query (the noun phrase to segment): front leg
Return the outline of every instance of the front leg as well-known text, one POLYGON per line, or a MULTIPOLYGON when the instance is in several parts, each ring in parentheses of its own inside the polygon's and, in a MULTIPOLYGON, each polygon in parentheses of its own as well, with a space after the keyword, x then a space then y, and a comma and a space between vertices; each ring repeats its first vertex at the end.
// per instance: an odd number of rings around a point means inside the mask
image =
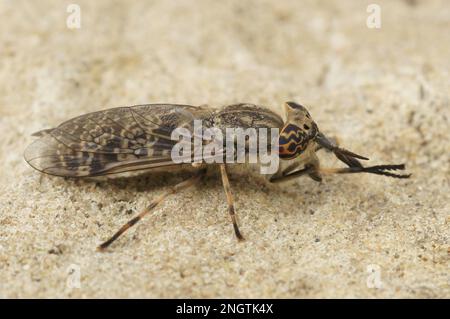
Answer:
POLYGON ((270 178, 270 182, 274 183, 283 182, 294 178, 290 175, 295 174, 296 177, 303 175, 308 175, 312 179, 318 182, 322 182, 322 177, 319 171, 320 169, 320 162, 315 152, 311 152, 305 160, 307 164, 304 164, 304 168, 299 170, 294 170, 304 161, 297 161, 291 164, 279 173, 275 175, 270 178))
POLYGON ((315 168, 311 166, 306 165, 303 169, 295 171, 279 178, 275 178, 270 180, 272 182, 281 182, 290 180, 306 174, 310 175, 311 173, 316 174, 322 175, 341 174, 364 173, 368 173, 396 178, 404 179, 409 178, 412 174, 397 174, 390 171, 402 170, 406 169, 404 164, 398 164, 396 165, 378 165, 367 167, 356 167, 334 168, 315 168))
POLYGON ((322 177, 320 173, 320 170, 313 164, 309 163, 304 166, 304 168, 299 170, 286 172, 284 171, 279 175, 275 175, 271 177, 269 181, 272 183, 276 183, 283 182, 291 180, 300 176, 307 175, 314 180, 318 182, 322 182, 322 177))

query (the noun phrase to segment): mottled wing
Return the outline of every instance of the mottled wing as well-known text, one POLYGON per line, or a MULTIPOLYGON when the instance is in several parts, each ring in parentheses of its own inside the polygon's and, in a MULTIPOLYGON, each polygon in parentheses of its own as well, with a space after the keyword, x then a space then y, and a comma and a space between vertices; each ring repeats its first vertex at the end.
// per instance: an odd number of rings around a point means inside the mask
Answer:
POLYGON ((171 132, 178 127, 183 127, 193 131, 193 120, 198 119, 209 119, 210 111, 206 108, 185 105, 163 104, 149 104, 129 107, 120 107, 87 114, 75 118, 63 123, 55 128, 42 131, 35 134, 40 137, 25 150, 24 159, 33 167, 41 172, 53 175, 75 177, 104 175, 171 165, 175 165, 171 159, 171 148, 178 142, 171 140, 171 132))

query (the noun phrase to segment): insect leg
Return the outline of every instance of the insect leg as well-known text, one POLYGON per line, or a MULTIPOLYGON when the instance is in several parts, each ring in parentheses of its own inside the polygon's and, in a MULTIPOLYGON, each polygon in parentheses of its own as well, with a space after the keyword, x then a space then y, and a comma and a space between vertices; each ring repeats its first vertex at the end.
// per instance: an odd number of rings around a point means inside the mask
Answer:
POLYGON ((311 173, 321 175, 340 174, 363 173, 368 173, 387 176, 395 178, 409 178, 412 174, 396 174, 389 171, 398 170, 405 170, 405 164, 401 164, 399 165, 379 165, 367 167, 357 167, 335 168, 318 168, 313 166, 307 165, 303 169, 295 171, 287 175, 272 179, 270 181, 275 183, 290 180, 306 174, 310 175, 311 173))
POLYGON ((312 165, 307 165, 302 169, 295 171, 284 176, 276 177, 270 180, 270 182, 275 183, 284 182, 298 177, 307 174, 312 178, 311 174, 319 176, 323 174, 325 175, 338 174, 344 174, 367 173, 381 175, 397 178, 409 178, 412 174, 396 174, 389 171, 404 170, 406 165, 402 164, 398 165, 379 165, 364 167, 363 166, 359 167, 329 168, 324 168, 316 167, 312 165))
POLYGON ((179 191, 183 189, 187 188, 199 182, 206 173, 206 169, 201 169, 197 174, 192 177, 181 182, 173 186, 165 193, 161 195, 152 201, 148 207, 121 227, 111 238, 101 244, 97 249, 100 251, 104 250, 126 231, 134 225, 150 212, 167 197, 174 194, 179 191))
POLYGON ((240 232, 237 224, 233 198, 227 173, 225 164, 220 164, 220 169, 222 180, 223 185, 226 196, 227 197, 228 209, 231 219, 236 237, 237 237, 239 241, 244 240, 244 238, 240 232))
POLYGON ((269 177, 269 181, 271 182, 279 179, 282 178, 292 172, 296 170, 300 164, 300 162, 296 161, 295 161, 283 169, 278 171, 274 174, 269 177))
POLYGON ((301 163, 297 161, 292 163, 284 169, 281 173, 282 176, 286 176, 287 175, 296 169, 300 164, 301 163))
POLYGON ((297 170, 288 174, 284 174, 280 176, 275 176, 270 179, 270 182, 273 183, 285 182, 286 181, 291 180, 300 176, 309 174, 313 172, 314 171, 312 166, 305 165, 305 167, 303 169, 297 170))
POLYGON ((396 174, 389 171, 402 170, 406 169, 404 164, 399 164, 397 165, 379 165, 367 167, 358 167, 336 168, 320 168, 319 173, 328 175, 333 174, 340 174, 363 173, 370 173, 378 175, 382 175, 391 177, 396 178, 409 178, 412 174, 396 174))

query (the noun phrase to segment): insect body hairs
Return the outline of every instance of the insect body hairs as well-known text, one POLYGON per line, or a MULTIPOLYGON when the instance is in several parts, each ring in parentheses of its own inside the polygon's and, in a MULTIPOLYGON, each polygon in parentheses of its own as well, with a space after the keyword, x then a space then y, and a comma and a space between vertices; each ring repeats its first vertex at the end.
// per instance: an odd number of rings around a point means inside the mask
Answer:
MULTIPOLYGON (((59 176, 76 178, 100 176, 150 170, 163 169, 171 171, 175 168, 188 165, 194 169, 194 174, 178 184, 170 187, 168 191, 156 198, 140 213, 123 226, 111 237, 98 247, 102 252, 131 227, 157 207, 164 199, 201 182, 209 168, 219 169, 228 205, 228 212, 237 240, 245 239, 238 226, 233 196, 227 170, 228 162, 212 162, 204 154, 201 162, 195 161, 195 139, 189 139, 181 146, 188 150, 181 161, 175 160, 173 151, 178 146, 177 141, 173 139, 173 133, 181 130, 182 134, 200 138, 200 145, 208 145, 212 141, 196 131, 195 126, 199 120, 204 124, 202 130, 211 129, 225 133, 228 128, 249 129, 275 129, 279 134, 276 139, 268 142, 268 147, 276 150, 276 158, 282 162, 291 163, 287 167, 279 166, 277 171, 269 177, 270 182, 278 183, 294 179, 305 175, 320 183, 323 175, 367 173, 403 179, 410 178, 410 174, 399 174, 394 171, 405 169, 405 164, 364 166, 360 160, 368 160, 368 158, 342 148, 322 133, 306 108, 296 102, 286 102, 284 106, 286 120, 264 107, 247 103, 233 104, 220 109, 174 104, 149 104, 114 108, 82 115, 67 121, 52 129, 42 130, 34 135, 39 138, 27 147, 24 154, 25 160, 34 168, 43 173, 59 176), (316 152, 321 149, 329 150, 348 167, 342 168, 322 168, 316 152)), ((223 144, 218 144, 213 156, 226 157, 228 150, 223 144)))

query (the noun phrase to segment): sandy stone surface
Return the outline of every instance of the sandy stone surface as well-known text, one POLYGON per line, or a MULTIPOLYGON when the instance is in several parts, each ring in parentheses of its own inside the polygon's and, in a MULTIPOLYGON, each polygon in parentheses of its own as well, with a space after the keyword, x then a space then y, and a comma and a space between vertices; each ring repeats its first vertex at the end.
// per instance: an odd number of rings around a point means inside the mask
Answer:
MULTIPOLYGON (((368 29, 366 6, 373 1, 77 1, 81 9, 81 29, 67 29, 66 1, 0 1, 0 272, 0 297, 282 297, 286 298, 323 297, 391 297, 449 298, 450 234, 449 92, 450 84, 450 9, 447 1, 376 1, 381 7, 382 28, 368 29), (405 181, 370 175, 328 176, 321 184, 305 178, 288 185, 271 185, 256 176, 234 174, 231 180, 242 232, 248 240, 237 244, 229 221, 225 197, 217 174, 211 174, 202 185, 173 196, 104 253, 95 252, 96 246, 183 176, 148 173, 139 177, 98 182, 43 176, 25 163, 22 150, 33 140, 32 133, 84 113, 116 106, 163 102, 218 106, 239 102, 264 104, 281 113, 281 105, 290 99, 305 104, 322 131, 339 138, 344 147, 371 158, 370 164, 405 162, 413 177, 405 181)), ((320 154, 325 166, 339 165, 329 154, 320 154)))

